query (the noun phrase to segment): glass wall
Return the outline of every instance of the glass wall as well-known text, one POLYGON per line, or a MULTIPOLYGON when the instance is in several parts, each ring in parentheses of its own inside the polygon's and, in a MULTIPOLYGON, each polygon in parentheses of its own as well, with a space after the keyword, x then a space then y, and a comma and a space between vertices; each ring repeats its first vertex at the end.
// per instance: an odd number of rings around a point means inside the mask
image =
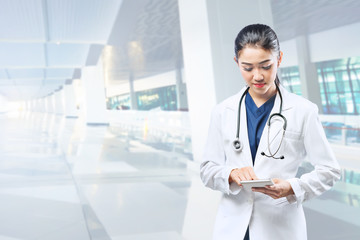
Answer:
POLYGON ((292 66, 294 67, 281 68, 281 81, 283 86, 289 91, 298 95, 302 95, 300 78, 298 66, 292 66))
POLYGON ((174 86, 168 86, 166 87, 165 87, 137 92, 136 94, 138 106, 138 110, 150 110, 158 108, 159 109, 169 111, 176 111, 177 109, 177 104, 176 87, 174 86))
POLYGON ((320 62, 317 65, 323 109, 324 114, 358 115, 360 111, 360 56, 351 58, 330 61, 320 62))
POLYGON ((107 99, 107 109, 112 110, 126 110, 130 109, 130 96, 129 94, 126 94, 122 95, 116 96, 108 98, 107 99))
MULTIPOLYGON (((322 103, 323 113, 326 114, 355 115, 359 115, 360 111, 360 57, 352 57, 348 58, 321 62, 316 63, 322 103)), ((297 66, 281 68, 281 79, 282 83, 289 91, 302 96, 299 70, 297 66)))
MULTIPOLYGON (((322 103, 323 114, 328 115, 345 115, 353 116, 359 115, 360 111, 360 57, 351 57, 347 58, 316 63, 320 92, 322 103)), ((348 124, 338 119, 336 120, 323 120, 322 122, 326 135, 330 142, 332 142, 344 145, 354 145, 358 146, 360 143, 360 131, 358 126, 353 124, 348 124)), ((294 66, 281 69, 281 81, 284 87, 295 94, 302 95, 300 79, 298 66, 294 66)))
MULTIPOLYGON (((177 111, 177 105, 176 86, 169 86, 165 87, 141 91, 135 93, 137 101, 138 110, 152 110, 157 109, 167 111, 177 111)), ((130 96, 131 95, 127 94, 111 97, 107 99, 107 108, 110 110, 129 110, 131 105, 130 100, 130 96)))

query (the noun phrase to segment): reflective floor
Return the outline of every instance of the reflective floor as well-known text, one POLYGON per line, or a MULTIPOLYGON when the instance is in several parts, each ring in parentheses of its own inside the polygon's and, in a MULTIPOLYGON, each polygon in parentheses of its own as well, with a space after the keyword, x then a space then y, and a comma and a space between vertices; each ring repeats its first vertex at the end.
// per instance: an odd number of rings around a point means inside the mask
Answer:
MULTIPOLYGON (((0 211, 0 240, 28 239, 51 240, 113 239, 118 240, 147 240, 210 239, 220 194, 205 188, 199 180, 198 166, 185 154, 152 144, 148 144, 139 136, 130 131, 120 127, 108 126, 86 126, 81 119, 65 118, 59 115, 21 112, 0 116, 0 211)), ((359 199, 360 187, 339 182, 333 190, 305 205, 310 239, 360 239, 360 210, 359 199), (351 202, 348 193, 352 193, 351 202)))

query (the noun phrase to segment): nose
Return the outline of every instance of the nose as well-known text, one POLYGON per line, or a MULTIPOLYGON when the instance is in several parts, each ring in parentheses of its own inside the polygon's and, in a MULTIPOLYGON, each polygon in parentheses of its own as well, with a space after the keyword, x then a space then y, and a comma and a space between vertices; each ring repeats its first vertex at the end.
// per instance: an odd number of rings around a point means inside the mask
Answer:
POLYGON ((255 70, 254 72, 253 79, 256 81, 262 81, 263 79, 263 77, 260 71, 259 70, 255 70))

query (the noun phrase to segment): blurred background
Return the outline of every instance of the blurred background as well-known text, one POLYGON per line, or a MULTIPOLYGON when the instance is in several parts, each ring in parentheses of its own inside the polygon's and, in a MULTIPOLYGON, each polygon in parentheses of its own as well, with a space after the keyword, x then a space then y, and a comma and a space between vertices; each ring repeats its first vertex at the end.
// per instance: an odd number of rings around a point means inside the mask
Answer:
MULTIPOLYGON (((234 61, 233 42, 238 32, 247 24, 262 23, 272 26, 277 33, 284 56, 279 75, 282 85, 292 92, 308 99, 317 104, 325 133, 342 168, 342 177, 332 190, 304 204, 309 239, 360 239, 360 1, 350 0, 287 1, 283 0, 87 0, 0 0, 0 240, 37 239, 98 239, 147 240, 210 239, 218 204, 221 194, 205 188, 199 178, 199 165, 207 133, 211 110, 215 105, 243 88, 244 82, 234 61)), ((299 169, 298 176, 312 170, 313 166, 305 162, 299 169)))

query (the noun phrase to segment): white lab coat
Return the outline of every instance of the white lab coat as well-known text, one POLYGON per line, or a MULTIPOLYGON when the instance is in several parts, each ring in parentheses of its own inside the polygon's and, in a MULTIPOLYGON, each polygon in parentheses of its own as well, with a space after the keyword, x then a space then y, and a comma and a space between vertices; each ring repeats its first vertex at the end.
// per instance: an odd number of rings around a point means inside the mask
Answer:
MULTIPOLYGON (((240 153, 233 150, 232 143, 236 136, 239 100, 245 89, 217 105, 212 112, 211 121, 200 173, 202 180, 207 187, 224 192, 220 203, 216 220, 213 240, 242 240, 249 225, 251 240, 266 240, 283 239, 302 240, 307 239, 306 224, 302 206, 302 202, 318 195, 331 188, 340 177, 340 168, 327 140, 318 117, 318 110, 316 105, 305 99, 289 92, 280 87, 283 99, 283 107, 282 114, 287 118, 287 129, 284 138, 277 156, 284 156, 284 160, 269 158, 261 155, 262 150, 268 154, 268 124, 265 125, 256 155, 254 169, 255 173, 259 179, 278 178, 289 180, 295 194, 285 198, 275 199, 261 193, 255 193, 248 189, 241 188, 235 183, 229 184, 228 179, 232 169, 252 166, 252 158, 248 140, 245 99, 241 105, 240 140, 243 145, 243 149, 240 153), (312 172, 304 174, 299 178, 295 178, 299 165, 306 160, 313 164, 315 168, 312 172)), ((275 117, 271 124, 270 133, 270 147, 273 153, 278 147, 281 139, 283 123, 279 117, 275 117)), ((280 102, 279 94, 277 94, 271 114, 279 112, 280 102)))

